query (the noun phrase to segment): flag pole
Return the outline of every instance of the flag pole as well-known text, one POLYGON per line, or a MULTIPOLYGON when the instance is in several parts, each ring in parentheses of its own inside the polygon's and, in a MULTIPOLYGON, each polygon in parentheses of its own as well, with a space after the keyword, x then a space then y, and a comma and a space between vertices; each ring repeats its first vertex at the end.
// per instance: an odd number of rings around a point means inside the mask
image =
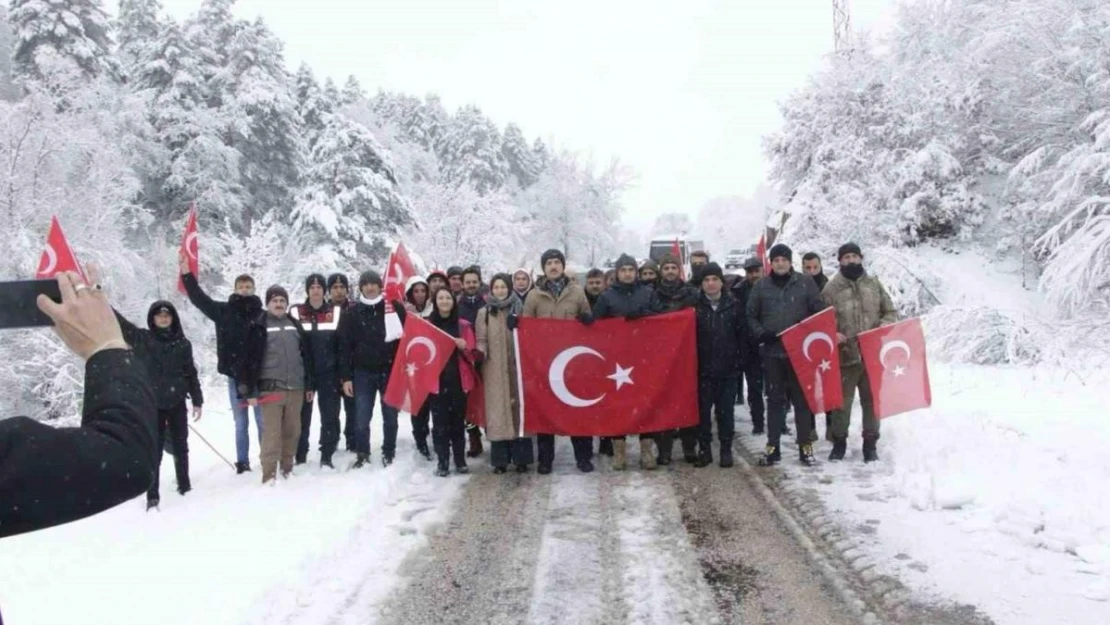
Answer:
POLYGON ((190 430, 200 438, 214 453, 233 469, 236 467, 229 461, 198 431, 194 428, 192 424, 189 424, 190 430))

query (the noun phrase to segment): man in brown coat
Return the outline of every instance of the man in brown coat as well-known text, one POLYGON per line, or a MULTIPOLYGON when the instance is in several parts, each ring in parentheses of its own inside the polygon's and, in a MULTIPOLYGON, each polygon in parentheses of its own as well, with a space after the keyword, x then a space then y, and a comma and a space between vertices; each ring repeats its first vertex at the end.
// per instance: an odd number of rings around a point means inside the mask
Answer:
MULTIPOLYGON (((545 276, 537 280, 535 287, 528 295, 525 301, 522 316, 527 317, 561 319, 577 319, 585 324, 593 323, 590 306, 582 287, 571 282, 565 274, 565 257, 560 250, 550 249, 542 254, 540 262, 545 276)), ((546 474, 551 473, 554 456, 554 434, 537 434, 538 460, 537 473, 546 474)), ((585 473, 592 472, 592 437, 571 437, 578 469, 585 473)))
POLYGON ((865 463, 878 460, 876 445, 880 432, 880 424, 874 412, 870 385, 862 362, 856 337, 859 333, 896 322, 899 318, 890 297, 878 278, 867 275, 862 264, 862 252, 856 243, 846 243, 839 248, 838 255, 840 270, 828 283, 822 292, 822 300, 836 311, 844 404, 842 408, 832 411, 833 447, 828 460, 840 460, 844 458, 853 402, 858 387, 863 414, 863 451, 865 463))

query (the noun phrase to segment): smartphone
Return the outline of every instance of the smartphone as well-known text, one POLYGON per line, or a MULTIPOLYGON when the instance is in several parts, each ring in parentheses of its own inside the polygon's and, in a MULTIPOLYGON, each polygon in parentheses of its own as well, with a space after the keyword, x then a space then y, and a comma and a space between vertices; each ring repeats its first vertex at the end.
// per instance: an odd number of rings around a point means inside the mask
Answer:
POLYGON ((36 301, 39 295, 43 294, 57 302, 61 303, 61 296, 58 284, 54 278, 44 280, 36 280, 0 282, 0 329, 30 328, 52 326, 52 320, 38 308, 36 301))

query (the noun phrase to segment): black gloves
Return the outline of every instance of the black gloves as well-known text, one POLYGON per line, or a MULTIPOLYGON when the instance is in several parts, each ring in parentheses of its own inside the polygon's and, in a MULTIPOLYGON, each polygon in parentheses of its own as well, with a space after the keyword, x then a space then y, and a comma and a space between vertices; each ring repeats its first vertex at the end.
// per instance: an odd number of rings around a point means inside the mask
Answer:
POLYGON ((579 322, 583 324, 588 326, 593 324, 595 320, 593 314, 583 312, 579 314, 577 318, 579 322))
POLYGON ((508 315, 506 321, 506 325, 509 331, 515 331, 519 324, 519 319, 517 315, 508 315))
POLYGON ((499 309, 495 307, 489 306, 485 309, 487 309, 487 314, 492 317, 496 317, 499 313, 499 309))
POLYGON ((771 345, 776 343, 780 340, 776 333, 769 331, 764 331, 760 336, 760 344, 771 345))

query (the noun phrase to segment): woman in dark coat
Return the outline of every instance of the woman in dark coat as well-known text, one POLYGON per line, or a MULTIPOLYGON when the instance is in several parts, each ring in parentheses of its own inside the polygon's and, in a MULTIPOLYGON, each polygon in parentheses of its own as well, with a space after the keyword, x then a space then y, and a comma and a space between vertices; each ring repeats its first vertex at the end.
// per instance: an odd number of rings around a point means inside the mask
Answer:
POLYGON ((457 347, 441 373, 439 381, 440 392, 429 396, 433 427, 433 443, 438 460, 437 475, 444 477, 449 475, 449 458, 453 454, 457 473, 468 473, 466 458, 465 420, 467 409, 467 394, 475 387, 477 378, 474 365, 479 357, 473 330, 469 323, 459 318, 457 301, 449 289, 441 289, 435 292, 435 310, 427 320, 454 339, 457 347))

